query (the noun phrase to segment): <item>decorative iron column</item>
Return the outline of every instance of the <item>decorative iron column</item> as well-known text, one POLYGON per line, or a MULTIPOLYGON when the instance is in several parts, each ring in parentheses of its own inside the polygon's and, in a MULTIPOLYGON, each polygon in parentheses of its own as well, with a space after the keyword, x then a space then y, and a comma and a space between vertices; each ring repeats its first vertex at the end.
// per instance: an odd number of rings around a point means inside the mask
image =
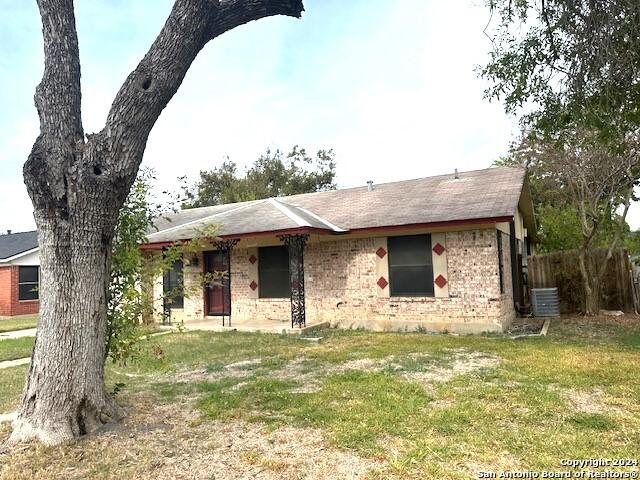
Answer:
MULTIPOLYGON (((237 239, 233 239, 231 240, 221 240, 214 242, 215 249, 223 254, 225 266, 227 264, 227 278, 222 280, 223 289, 223 304, 222 325, 225 326, 225 317, 224 312, 226 309, 226 301, 231 302, 231 288, 230 255, 232 248, 240 241, 237 239)), ((231 305, 229 304, 228 326, 231 327, 231 305)))
POLYGON ((304 266, 304 248, 310 235, 304 234, 295 234, 293 235, 284 235, 279 237, 288 248, 291 297, 291 311, 292 329, 296 326, 300 328, 304 327, 306 322, 305 305, 304 266))

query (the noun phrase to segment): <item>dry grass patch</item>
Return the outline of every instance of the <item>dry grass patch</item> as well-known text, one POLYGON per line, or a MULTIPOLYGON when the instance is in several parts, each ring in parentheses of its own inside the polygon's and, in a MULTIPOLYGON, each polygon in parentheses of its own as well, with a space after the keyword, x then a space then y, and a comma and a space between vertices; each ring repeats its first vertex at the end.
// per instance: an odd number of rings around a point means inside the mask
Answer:
MULTIPOLYGON (((5 452, 0 457, 0 478, 9 480, 65 478, 72 479, 120 478, 165 480, 174 479, 261 479, 266 480, 307 478, 312 479, 360 479, 384 467, 380 461, 360 457, 352 452, 330 447, 325 442, 321 432, 315 429, 286 426, 272 430, 263 425, 238 421, 205 421, 185 403, 177 405, 160 405, 157 398, 138 395, 126 399, 128 403, 135 406, 123 423, 112 430, 85 438, 74 444, 53 449, 40 446, 21 447, 5 452)), ((0 440, 4 440, 10 431, 7 427, 2 427, 0 440)))

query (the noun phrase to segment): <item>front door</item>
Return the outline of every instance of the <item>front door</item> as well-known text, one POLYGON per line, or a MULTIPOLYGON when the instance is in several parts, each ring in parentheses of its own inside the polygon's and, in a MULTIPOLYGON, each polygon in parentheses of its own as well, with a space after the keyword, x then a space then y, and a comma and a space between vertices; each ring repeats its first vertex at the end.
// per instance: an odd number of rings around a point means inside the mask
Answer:
POLYGON ((208 283, 205 288, 205 293, 206 303, 205 307, 209 316, 229 316, 231 312, 230 283, 229 271, 229 256, 227 251, 208 251, 204 253, 205 273, 224 272, 228 274, 223 278, 217 278, 213 281, 208 283))

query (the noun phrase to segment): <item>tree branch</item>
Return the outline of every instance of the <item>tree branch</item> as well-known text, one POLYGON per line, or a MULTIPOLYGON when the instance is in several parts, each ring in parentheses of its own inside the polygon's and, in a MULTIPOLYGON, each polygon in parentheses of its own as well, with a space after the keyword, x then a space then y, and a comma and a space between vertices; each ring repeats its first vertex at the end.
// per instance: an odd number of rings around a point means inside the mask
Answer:
POLYGON ((107 118, 105 130, 107 146, 119 163, 112 166, 119 176, 132 182, 142 157, 149 133, 162 111, 177 91, 195 57, 209 41, 225 32, 248 22, 273 15, 300 17, 303 10, 302 0, 229 0, 220 2, 212 0, 177 0, 163 28, 145 56, 136 68, 127 78, 114 100, 107 118))
POLYGON ((61 142, 67 145, 73 145, 84 138, 81 115, 80 63, 78 42, 75 21, 73 0, 38 0, 38 6, 40 11, 44 44, 44 54, 45 66, 42 80, 36 89, 34 100, 39 114, 41 134, 47 136, 51 142, 61 142))

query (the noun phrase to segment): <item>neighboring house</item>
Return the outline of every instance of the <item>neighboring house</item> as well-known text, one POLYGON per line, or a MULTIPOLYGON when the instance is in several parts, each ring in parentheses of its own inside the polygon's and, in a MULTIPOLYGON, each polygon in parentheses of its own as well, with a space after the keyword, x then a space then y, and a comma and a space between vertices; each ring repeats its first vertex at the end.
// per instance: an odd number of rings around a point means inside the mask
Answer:
POLYGON ((158 220, 158 231, 149 235, 144 249, 155 254, 177 241, 192 239, 203 225, 219 225, 218 238, 211 240, 211 248, 176 263, 172 271, 157 279, 153 287, 156 300, 184 279, 185 290, 201 289, 202 294, 179 297, 163 309, 173 321, 204 322, 241 328, 311 326, 327 322, 340 327, 362 327, 375 330, 426 330, 468 333, 506 330, 516 315, 517 307, 526 303, 524 264, 532 246, 529 233, 537 231, 525 169, 502 167, 362 187, 183 210, 158 220), (199 286, 204 272, 229 270, 228 279, 219 285, 199 286))
POLYGON ((33 314, 37 313, 39 308, 38 292, 39 280, 39 263, 37 231, 10 233, 0 236, 0 317, 33 314))

